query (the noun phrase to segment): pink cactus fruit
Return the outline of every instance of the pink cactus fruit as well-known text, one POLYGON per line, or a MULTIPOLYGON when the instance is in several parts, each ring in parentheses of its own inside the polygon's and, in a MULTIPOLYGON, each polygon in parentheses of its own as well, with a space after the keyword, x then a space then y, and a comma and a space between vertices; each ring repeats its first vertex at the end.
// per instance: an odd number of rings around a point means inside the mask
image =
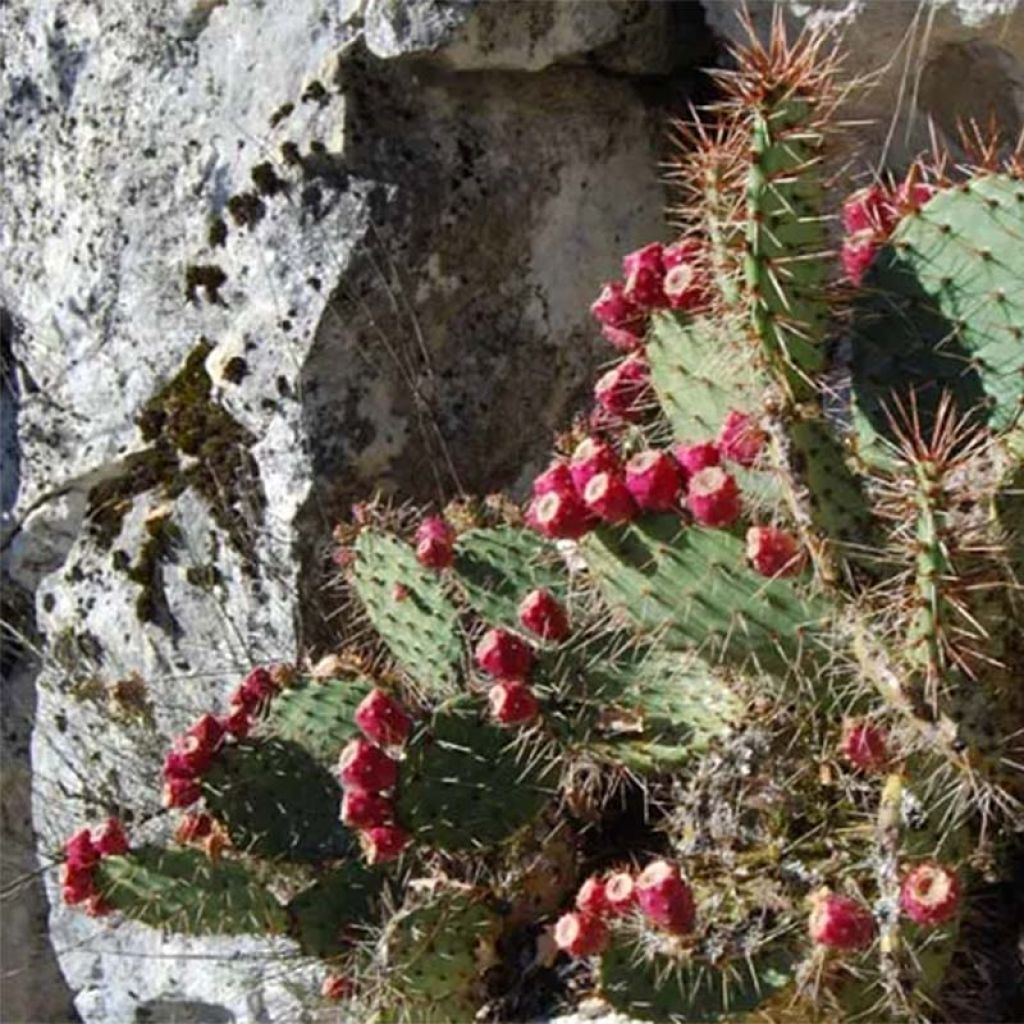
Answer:
POLYGON ((203 813, 199 814, 190 814, 183 816, 174 834, 174 838, 178 843, 186 845, 205 838, 210 834, 213 828, 213 818, 208 814, 203 813))
POLYGON ((781 577, 795 575, 801 571, 803 564, 803 553, 796 537, 785 531, 772 527, 755 526, 748 529, 746 536, 746 553, 749 560, 759 574, 769 577, 781 577))
POLYGON ((349 742, 339 755, 338 772, 342 785, 376 793, 391 789, 396 785, 398 774, 398 763, 377 747, 361 738, 356 738, 349 742))
POLYGON ((598 297, 590 307, 591 313, 604 327, 631 330, 642 325, 645 319, 645 313, 635 302, 626 297, 622 282, 605 282, 598 297))
POLYGON ((644 405, 649 400, 650 387, 649 368, 645 358, 640 353, 634 353, 600 377, 594 387, 595 398, 600 406, 610 414, 623 420, 634 421, 640 418, 644 412, 644 405))
POLYGON ((841 246, 840 255, 841 266, 846 277, 853 285, 860 285, 879 248, 878 244, 869 237, 859 236, 845 239, 841 246))
POLYGON ((520 624, 526 629, 545 640, 556 642, 562 641, 569 635, 570 629, 568 617, 565 609, 549 591, 539 588, 528 593, 519 605, 518 616, 520 624))
POLYGON ((528 676, 533 660, 533 653, 528 644, 507 630, 499 627, 488 630, 481 639, 475 649, 475 658, 480 668, 493 677, 504 680, 524 679, 528 676))
POLYGON ((260 667, 250 672, 232 695, 231 704, 252 713, 272 697, 276 689, 271 673, 268 669, 260 667))
POLYGON ((576 446, 569 463, 569 469, 573 485, 578 494, 582 495, 591 479, 600 472, 618 472, 621 467, 620 459, 614 447, 607 442, 595 437, 587 437, 576 446))
POLYGON ((734 409, 729 411, 721 427, 717 442, 720 455, 726 459, 746 467, 754 465, 764 448, 766 436, 750 414, 734 409))
POLYGON ((594 518, 578 496, 574 492, 552 491, 533 499, 527 511, 526 518, 528 524, 538 532, 549 538, 575 540, 587 533, 594 525, 594 518))
POLYGON ((643 327, 633 330, 605 325, 602 329, 602 336, 618 350, 624 353, 629 353, 641 349, 644 343, 644 337, 642 333, 643 327))
POLYGON ((175 742, 175 750, 180 754, 185 765, 196 775, 202 774, 209 766, 223 742, 224 728, 220 721, 210 713, 205 714, 175 742))
POLYGON ((190 806, 201 797, 201 788, 198 782, 193 778, 171 776, 165 779, 163 790, 163 806, 170 808, 184 808, 190 806))
POLYGON ((834 893, 827 889, 821 889, 811 897, 812 908, 808 924, 811 940, 817 944, 838 950, 853 951, 865 948, 871 944, 875 930, 875 921, 868 908, 854 900, 834 893))
POLYGON ((857 191, 848 197, 842 205, 841 217, 844 230, 849 235, 858 235, 864 233, 884 238, 890 233, 894 225, 896 216, 892 200, 888 192, 880 186, 876 184, 857 191))
POLYGON ((598 917, 602 917, 608 913, 609 909, 605 893, 605 883, 598 876, 590 876, 582 885, 578 891, 575 902, 577 909, 584 914, 598 917))
POLYGON ((647 866, 635 881, 637 903, 646 918, 659 928, 674 934, 686 934, 693 929, 696 913, 692 891, 687 883, 683 880, 678 866, 665 860, 656 860, 647 866))
POLYGON ((906 181, 900 185, 896 192, 895 203, 899 212, 904 212, 917 210, 928 202, 939 190, 934 184, 921 181, 914 182, 906 181))
POLYGON ((243 739, 248 735, 251 728, 251 718, 244 707, 238 707, 229 715, 222 718, 221 723, 227 733, 238 739, 243 739))
POLYGON ((524 724, 534 719, 539 712, 539 705, 536 697, 526 684, 518 680, 500 680, 488 690, 488 700, 491 714, 499 724, 508 726, 524 724))
POLYGON ((960 906, 961 888, 956 873, 943 865, 929 862, 916 865, 905 877, 901 886, 900 905, 903 913, 920 926, 933 926, 943 924, 957 915, 960 906))
POLYGON ((663 250, 662 260, 665 271, 662 288, 668 304, 671 308, 681 310, 692 310, 705 304, 708 296, 708 284, 707 275, 702 263, 703 247, 695 240, 687 239, 663 250))
POLYGON ((599 917, 578 912, 570 912, 561 916, 556 923, 554 931, 555 942, 559 949, 574 957, 581 957, 599 954, 607 945, 609 936, 607 928, 599 917))
POLYGON ((396 860, 411 841, 409 833, 398 825, 378 825, 360 831, 360 842, 367 861, 370 865, 390 862, 396 860))
POLYGON ((129 843, 122 824, 117 818, 111 817, 106 822, 94 843, 95 848, 101 856, 123 855, 129 851, 129 843))
POLYGON ((720 465, 720 455, 717 443, 710 441, 690 444, 684 444, 676 445, 673 449, 673 455, 680 469, 684 482, 688 481, 691 476, 704 469, 720 465))
POLYGON ((191 779, 195 777, 196 773, 185 756, 180 751, 172 750, 165 757, 162 771, 165 779, 175 778, 186 779, 191 779))
POLYGON ((876 772, 884 768, 889 760, 889 756, 886 730, 863 719, 852 719, 845 722, 840 745, 841 754, 852 766, 867 772, 876 772))
POLYGON ((539 497, 552 492, 565 493, 575 493, 575 487, 569 464, 565 460, 557 459, 551 462, 546 470, 536 477, 532 486, 532 494, 539 497))
POLYGON ((719 467, 710 467, 693 475, 688 484, 686 503, 695 520, 700 524, 711 527, 727 527, 736 521, 740 514, 740 500, 738 487, 733 477, 719 467))
POLYGON ((665 270, 663 260, 664 246, 658 242, 653 242, 625 256, 623 260, 623 271, 624 283, 622 294, 629 301, 642 308, 661 308, 669 304, 663 289, 665 270))
POLYGON ((70 863, 64 863, 61 869, 61 895, 64 902, 68 905, 77 905, 85 902, 96 894, 96 886, 92 868, 73 867, 70 863))
POLYGON ((629 871, 621 871, 610 874, 604 883, 604 896, 610 915, 621 915, 630 910, 636 904, 636 886, 634 876, 629 871))
POLYGON ((357 829, 364 829, 393 823, 394 809, 392 801, 384 796, 352 787, 345 790, 342 801, 341 818, 344 824, 357 829))
POLYGON ((455 531, 440 516, 428 516, 420 523, 415 535, 415 550, 417 559, 425 568, 442 569, 451 565, 454 559, 453 545, 455 540, 455 531))
POLYGON ((339 1001, 349 998, 354 992, 354 987, 350 979, 340 974, 329 974, 323 980, 321 987, 321 996, 325 999, 332 1001, 339 1001))
POLYGON ((678 507, 682 485, 681 475, 675 459, 665 451, 647 450, 632 457, 626 465, 626 486, 638 506, 642 509, 652 511, 668 511, 678 507))
POLYGON ((380 746, 386 747, 400 745, 408 738, 412 725, 411 721, 404 708, 393 698, 379 689, 373 689, 362 701, 357 708, 354 717, 355 723, 368 739, 380 746))
POLYGON ((93 842, 89 829, 81 829, 66 842, 64 851, 65 855, 65 862, 73 871, 90 870, 101 858, 101 852, 93 842))
POLYGON ((616 473, 602 472, 592 477, 587 484, 583 494, 584 503, 589 510, 604 522, 619 523, 631 520, 637 513, 636 505, 623 477, 616 473))

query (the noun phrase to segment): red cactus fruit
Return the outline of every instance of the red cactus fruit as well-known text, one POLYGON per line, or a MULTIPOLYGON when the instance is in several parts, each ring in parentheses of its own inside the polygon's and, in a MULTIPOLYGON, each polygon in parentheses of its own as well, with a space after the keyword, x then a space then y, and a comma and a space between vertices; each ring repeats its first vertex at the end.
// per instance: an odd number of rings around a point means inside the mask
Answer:
POLYGON ((637 513, 636 505, 623 477, 615 473, 601 472, 591 478, 583 493, 583 499, 587 508, 603 521, 613 523, 630 521, 637 513))
POLYGON ((63 901, 69 905, 76 905, 84 902, 93 896, 96 890, 92 866, 85 868, 73 866, 69 863, 65 863, 61 869, 61 892, 63 901))
POLYGON ((693 239, 686 239, 670 247, 663 248, 662 261, 665 272, 662 284, 662 289, 668 304, 673 309, 690 310, 703 305, 707 301, 708 287, 707 275, 701 263, 702 246, 693 239))
POLYGON ((238 707, 229 715, 222 718, 221 722, 226 732, 237 739, 244 739, 249 733, 251 726, 251 719, 249 714, 244 707, 238 707))
POLYGON ((97 863, 102 853, 94 844, 89 829, 82 829, 71 837, 65 844, 65 863, 73 870, 89 870, 97 863))
POLYGON ((673 447, 673 455, 680 469, 685 482, 694 474, 700 471, 720 464, 720 454, 716 442, 709 441, 686 445, 682 444, 673 447))
POLYGON ((195 774, 202 774, 210 764, 222 744, 224 736, 224 728, 220 721, 211 714, 206 713, 197 722, 175 741, 175 749, 181 756, 183 763, 195 774))
POLYGON ((274 695, 276 689, 271 673, 265 668, 260 667, 252 670, 231 696, 231 705, 245 708, 248 712, 253 712, 274 695))
POLYGON ((912 868, 901 885, 900 904, 903 913, 919 925, 930 926, 942 924, 956 916, 960 905, 961 887, 956 873, 945 866, 935 863, 921 863, 912 868))
POLYGON ((432 539, 442 541, 448 544, 453 544, 456 536, 453 528, 441 516, 427 516, 421 522, 417 528, 415 535, 416 542, 428 539, 432 539))
POLYGON ((381 825, 392 824, 394 816, 393 802, 388 798, 376 793, 369 792, 352 787, 345 790, 341 808, 341 819, 344 824, 359 829, 366 829, 381 825))
POLYGON ((682 483, 681 475, 676 461, 668 453, 655 450, 647 450, 632 457, 626 465, 626 485, 636 504, 642 509, 653 511, 668 511, 678 507, 682 483))
POLYGON ((643 414, 643 407, 649 396, 650 385, 648 364, 640 353, 634 353, 599 378, 594 388, 595 399, 602 408, 612 415, 628 421, 638 420, 643 414))
POLYGON ((746 553, 749 560, 759 574, 769 577, 790 576, 799 573, 803 565, 803 553, 796 537, 782 530, 772 527, 755 526, 748 529, 746 536, 746 553))
POLYGON ((539 704, 534 694, 526 684, 518 680, 501 680, 488 690, 488 700, 492 716, 500 725, 514 725, 523 724, 534 719, 539 712, 539 704))
POLYGON ((737 520, 740 513, 740 502, 739 491, 734 478, 719 467, 711 467, 695 473, 688 483, 686 504, 697 522, 710 527, 727 527, 737 520))
POLYGON ((605 882, 596 876, 591 876, 582 885, 578 891, 575 902, 577 909, 587 915, 601 917, 608 913, 609 908, 605 894, 605 882))
POLYGON ((811 897, 812 909, 809 920, 809 931, 812 941, 820 945, 835 949, 851 951, 863 949, 871 944, 875 930, 875 921, 869 910, 859 902, 836 894, 827 889, 821 889, 811 897))
POLYGON ((551 462, 546 470, 536 477, 532 486, 532 492, 534 496, 541 496, 550 492, 569 493, 575 493, 575 487, 569 465, 565 460, 557 459, 551 462))
POLYGON ((622 293, 626 299, 642 308, 659 308, 668 305, 663 289, 665 270, 663 259, 664 248, 661 242, 653 242, 625 256, 623 260, 624 287, 622 293))
POLYGON ((340 1001, 348 998, 354 993, 354 987, 350 979, 344 976, 336 974, 329 974, 324 979, 321 986, 321 997, 333 1001, 340 1001))
POLYGON ((411 731, 412 723, 404 708, 395 700, 381 690, 373 689, 358 706, 354 715, 355 723, 368 739, 381 746, 392 746, 404 743, 411 731))
POLYGON ((191 778, 173 776, 165 778, 163 790, 163 806, 170 808, 182 808, 190 806, 201 797, 201 788, 198 782, 191 778))
POLYGON ((621 871, 610 874, 604 883, 604 896, 609 912, 614 915, 623 914, 633 907, 636 901, 636 887, 633 875, 626 871, 621 871))
POLYGON ((518 619, 523 627, 545 640, 560 642, 569 635, 570 627, 566 610, 548 590, 538 588, 527 594, 520 604, 518 610, 518 619))
POLYGON ((491 676, 500 679, 525 679, 529 673, 533 660, 533 653, 528 644, 507 630, 500 628, 492 628, 485 633, 475 648, 475 657, 478 665, 491 676))
POLYGON ((211 833, 213 826, 213 820, 210 815, 202 813, 200 814, 190 814, 183 816, 174 834, 175 841, 184 845, 206 838, 211 833))
POLYGON ((370 792, 379 792, 393 788, 397 781, 398 763, 378 748, 361 738, 356 738, 346 745, 339 757, 338 770, 341 783, 345 786, 355 787, 370 792))
POLYGON ((95 849, 103 856, 123 855, 129 851, 129 843, 121 822, 116 818, 110 817, 106 822, 94 843, 95 849))
POLYGON ((173 778, 188 779, 194 778, 196 774, 189 761, 181 752, 172 749, 165 757, 162 771, 165 779, 173 778))
POLYGON ((409 833, 397 825, 380 825, 363 830, 360 834, 360 842, 367 861, 371 865, 393 861, 398 858, 411 840, 409 833))
POLYGON ((879 185, 872 185, 854 193, 846 199, 842 206, 841 217, 843 227, 848 236, 865 232, 879 235, 883 237, 890 233, 895 221, 895 212, 890 194, 879 185))
POLYGON ((570 460, 569 469, 574 488, 578 494, 582 495, 591 479, 600 472, 619 472, 621 465, 619 457, 613 446, 599 438, 587 437, 577 445, 570 460))
POLYGON ((746 467, 752 466, 757 460, 764 447, 766 436, 752 416, 739 410, 730 410, 721 427, 717 442, 720 454, 724 458, 746 467))
POLYGON ((570 912, 561 916, 556 923, 554 931, 555 942, 559 949, 574 957, 581 957, 598 954, 603 951, 608 942, 608 930, 599 917, 578 912, 570 912))
POLYGON ((619 351, 626 353, 638 350, 644 345, 643 325, 638 326, 636 330, 605 325, 602 329, 602 336, 619 351))
POLYGON ((682 878, 678 866, 665 860, 656 860, 647 866, 636 880, 635 885, 637 903, 644 914, 654 925, 673 934, 686 934, 693 929, 696 913, 692 890, 682 878))
POLYGON ((889 760, 886 730, 865 720, 854 719, 846 722, 844 726, 840 749, 843 756, 850 764, 864 771, 873 772, 883 769, 889 760))
POLYGON ((854 285, 860 285, 878 250, 879 246, 868 236, 857 236, 844 240, 840 252, 840 261, 846 278, 854 285))
POLYGON ((629 329, 642 323, 645 317, 644 311, 634 302, 625 296, 622 282, 605 282, 598 297, 590 307, 591 313, 603 326, 620 329, 629 329))
POLYGON ((533 499, 527 511, 526 518, 529 525, 544 536, 554 539, 566 539, 575 540, 587 533, 594 525, 594 518, 578 496, 574 492, 552 491, 533 499))
POLYGON ((925 204, 939 191, 935 185, 925 182, 916 182, 912 184, 905 181, 896 191, 895 200, 896 205, 900 212, 918 209, 925 204))
POLYGON ((439 516, 429 516, 422 521, 415 534, 415 550, 417 560, 427 568, 442 569, 451 565, 454 559, 453 545, 455 540, 455 531, 439 516))

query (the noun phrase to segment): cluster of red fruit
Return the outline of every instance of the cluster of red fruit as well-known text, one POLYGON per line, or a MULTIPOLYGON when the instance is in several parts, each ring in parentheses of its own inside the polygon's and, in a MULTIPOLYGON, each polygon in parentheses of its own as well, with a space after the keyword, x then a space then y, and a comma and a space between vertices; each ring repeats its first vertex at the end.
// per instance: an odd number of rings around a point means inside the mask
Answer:
POLYGON ((685 935, 693 930, 696 917, 696 909, 692 891, 676 864, 663 860, 655 860, 636 877, 627 871, 614 872, 605 878, 592 876, 580 887, 575 900, 576 910, 563 914, 556 923, 554 933, 556 945, 575 958, 603 952, 609 942, 609 922, 637 908, 650 924, 662 931, 675 935, 685 935))
POLYGON ((361 844, 368 862, 374 864, 395 860, 409 843, 411 837, 395 820, 393 792, 398 780, 398 762, 386 752, 404 745, 411 731, 411 719, 401 704, 382 690, 373 689, 356 708, 354 721, 366 738, 353 739, 341 752, 338 765, 338 774, 344 790, 341 817, 345 824, 359 831, 361 844))
POLYGON ((67 905, 86 903, 86 911, 91 916, 103 916, 114 910, 103 898, 96 886, 95 870, 103 856, 118 856, 128 852, 129 846, 123 827, 116 818, 110 818, 94 838, 89 829, 82 829, 68 840, 65 846, 65 859, 61 871, 62 898, 67 905))
POLYGON ((174 741, 172 749, 166 756, 163 767, 164 784, 163 799, 164 805, 170 808, 183 808, 193 805, 201 796, 200 778, 208 768, 228 736, 243 740, 248 735, 254 717, 278 689, 271 673, 267 668, 255 668, 238 687, 231 696, 232 713, 219 717, 207 713, 174 741))
POLYGON ((842 223, 847 235, 841 247, 841 263, 847 278, 858 286, 880 247, 889 237, 901 217, 925 204, 937 191, 936 186, 923 182, 906 182, 892 191, 875 184, 859 191, 848 198, 842 208, 842 223))

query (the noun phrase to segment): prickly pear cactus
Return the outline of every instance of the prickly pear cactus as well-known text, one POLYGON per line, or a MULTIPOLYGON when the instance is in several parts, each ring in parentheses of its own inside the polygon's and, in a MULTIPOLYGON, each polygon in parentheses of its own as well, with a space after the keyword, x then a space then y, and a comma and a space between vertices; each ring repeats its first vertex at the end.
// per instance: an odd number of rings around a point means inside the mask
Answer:
POLYGON ((350 645, 307 670, 257 668, 231 694, 228 714, 204 716, 175 741, 163 767, 166 806, 183 811, 174 848, 132 847, 116 826, 72 838, 66 851, 64 899, 175 931, 286 934, 329 967, 323 998, 350 1000, 353 1018, 384 1021, 520 1019, 537 1013, 526 991, 588 991, 636 1019, 667 1021, 937 1020, 962 967, 966 912, 978 877, 997 878, 1024 826, 1024 634, 1022 609, 1024 312, 1014 284, 1024 270, 1022 161, 963 170, 955 180, 922 161, 899 183, 861 189, 838 210, 845 238, 834 252, 832 170, 847 158, 837 126, 844 89, 826 38, 810 35, 788 44, 779 27, 768 46, 752 43, 720 79, 722 98, 689 133, 675 178, 684 188, 682 237, 626 255, 622 280, 606 284, 592 311, 623 359, 596 382, 594 411, 563 435, 524 512, 507 500, 461 501, 419 521, 378 501, 360 505, 335 534, 350 645))

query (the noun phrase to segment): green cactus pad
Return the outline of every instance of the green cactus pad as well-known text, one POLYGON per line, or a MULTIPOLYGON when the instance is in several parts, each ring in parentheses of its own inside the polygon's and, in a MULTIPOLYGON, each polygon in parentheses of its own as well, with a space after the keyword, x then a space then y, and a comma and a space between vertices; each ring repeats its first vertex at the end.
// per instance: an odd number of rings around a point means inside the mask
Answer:
POLYGON ((293 898, 286 908, 292 923, 291 931, 307 954, 324 958, 336 956, 361 937, 361 932, 375 922, 385 876, 382 871, 368 867, 356 860, 350 860, 324 874, 312 885, 293 898))
POLYGON ((402 668, 428 695, 445 696, 454 692, 457 666, 463 654, 457 624, 457 610, 450 601, 438 576, 418 563, 410 546, 389 535, 369 530, 361 533, 355 545, 354 587, 371 622, 402 668), (406 596, 400 600, 396 598, 396 588, 404 588, 406 596))
POLYGON ((943 390, 954 394, 960 413, 975 412, 997 431, 1009 428, 1020 415, 1024 396, 1024 307, 1019 284, 1024 274, 1024 183, 994 174, 936 194, 919 212, 903 219, 865 277, 863 299, 856 309, 852 329, 854 390, 864 455, 874 458, 875 435, 891 435, 886 412, 897 396, 906 404, 911 392, 915 393, 926 433, 943 390))
POLYGON ((707 662, 723 661, 744 668, 787 675, 801 659, 821 655, 821 632, 827 628, 826 604, 805 594, 799 580, 763 578, 747 566, 743 541, 729 532, 685 525, 674 516, 645 517, 625 527, 603 527, 588 536, 580 548, 609 605, 672 648, 698 648, 707 662))
POLYGON ((145 845, 122 856, 103 857, 96 870, 97 887, 106 901, 132 919, 159 929, 193 935, 206 934, 284 934, 287 929, 287 918, 283 909, 273 897, 242 864, 225 860, 214 862, 197 850, 167 850, 145 845))
POLYGON ((323 681, 304 679, 297 685, 281 691, 272 702, 267 716, 260 725, 260 733, 295 742, 304 748, 325 768, 333 770, 342 748, 360 733, 353 719, 356 708, 373 687, 372 681, 362 675, 323 681))
POLYGON ((666 956, 647 958, 636 944, 623 940, 615 940, 601 957, 599 974, 601 995, 618 1010, 641 1020, 698 1023, 742 1019, 744 1014, 756 1009, 792 982, 795 960, 791 953, 781 949, 733 959, 731 963, 715 963, 695 958, 675 963, 666 956))
POLYGON ((551 591, 558 600, 564 602, 566 586, 564 568, 555 549, 532 531, 513 527, 500 527, 488 529, 474 529, 460 536, 455 549, 455 573, 470 605, 487 623, 518 628, 518 605, 532 589, 541 588, 551 591))
POLYGON ((306 750, 292 741, 279 739, 257 739, 223 749, 202 779, 203 794, 211 814, 224 824, 234 845, 239 851, 267 858, 300 861, 320 860, 344 855, 352 850, 353 842, 350 832, 339 821, 341 790, 335 778, 306 750))
POLYGON ((502 728, 480 719, 486 703, 482 699, 466 698, 436 713, 429 727, 414 735, 400 770, 397 804, 399 821, 413 833, 416 842, 451 851, 476 849, 499 843, 535 819, 550 800, 555 779, 553 766, 532 760, 528 752, 512 748, 518 730, 502 728))

